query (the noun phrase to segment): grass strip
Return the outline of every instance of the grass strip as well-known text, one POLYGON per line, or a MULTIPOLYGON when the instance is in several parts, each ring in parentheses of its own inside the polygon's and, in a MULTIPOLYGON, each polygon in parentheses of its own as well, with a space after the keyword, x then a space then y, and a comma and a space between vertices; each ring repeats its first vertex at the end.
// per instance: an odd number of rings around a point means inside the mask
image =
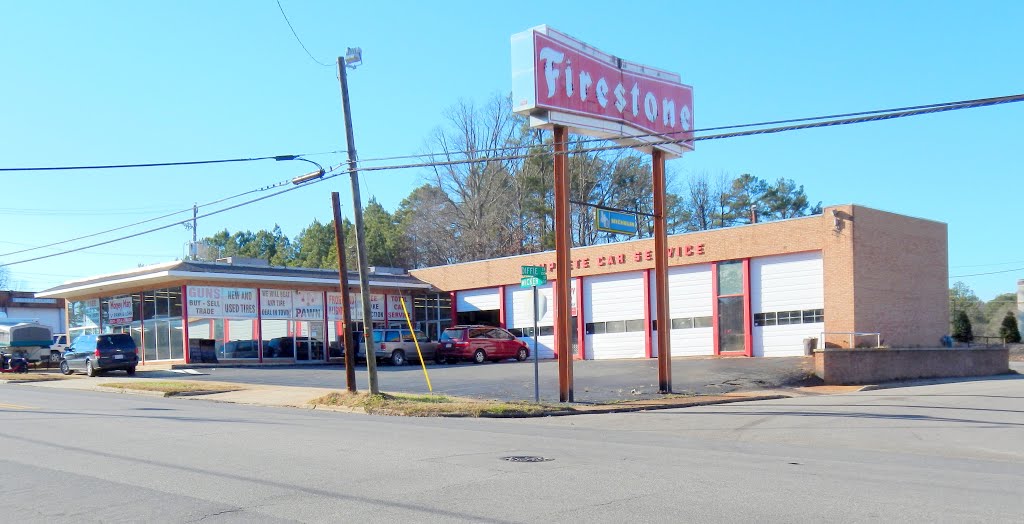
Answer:
POLYGON ((169 396, 181 394, 211 394, 242 390, 244 386, 233 384, 205 382, 175 381, 134 381, 130 382, 115 382, 98 384, 99 386, 117 389, 162 392, 169 396))
POLYGON ((357 409, 361 409, 369 414, 405 416, 436 417, 536 417, 575 411, 570 407, 524 402, 504 402, 459 398, 440 395, 385 394, 373 395, 363 392, 353 393, 345 391, 330 393, 324 396, 311 400, 310 404, 357 409))

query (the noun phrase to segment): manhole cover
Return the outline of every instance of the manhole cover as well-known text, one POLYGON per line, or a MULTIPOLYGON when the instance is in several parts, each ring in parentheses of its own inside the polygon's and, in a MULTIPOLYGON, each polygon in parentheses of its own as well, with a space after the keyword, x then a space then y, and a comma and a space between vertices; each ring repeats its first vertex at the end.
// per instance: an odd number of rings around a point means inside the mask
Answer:
POLYGON ((554 459, 537 456, 507 456, 502 458, 502 460, 513 462, 540 462, 553 461, 554 459))

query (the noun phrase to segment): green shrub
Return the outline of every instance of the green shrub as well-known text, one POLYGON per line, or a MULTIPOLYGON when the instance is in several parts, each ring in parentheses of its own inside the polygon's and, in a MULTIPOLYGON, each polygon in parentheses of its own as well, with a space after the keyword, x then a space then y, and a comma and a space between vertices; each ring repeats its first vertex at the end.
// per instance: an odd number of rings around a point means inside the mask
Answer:
POLYGON ((953 320, 952 331, 952 338, 959 342, 967 343, 972 342, 974 338, 971 322, 966 312, 961 310, 956 313, 953 320))
POLYGON ((1004 317, 999 330, 999 336, 1004 338, 1007 343, 1021 343, 1021 336, 1016 317, 1012 311, 1008 311, 1004 317))

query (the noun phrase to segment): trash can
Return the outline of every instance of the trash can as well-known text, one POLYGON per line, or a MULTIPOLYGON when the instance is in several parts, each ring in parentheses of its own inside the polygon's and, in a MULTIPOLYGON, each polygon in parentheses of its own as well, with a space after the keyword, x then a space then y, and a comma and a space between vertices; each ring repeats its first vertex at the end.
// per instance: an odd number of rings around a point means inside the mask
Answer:
POLYGON ((804 355, 807 356, 812 355, 817 348, 817 338, 812 337, 803 339, 803 343, 804 355))

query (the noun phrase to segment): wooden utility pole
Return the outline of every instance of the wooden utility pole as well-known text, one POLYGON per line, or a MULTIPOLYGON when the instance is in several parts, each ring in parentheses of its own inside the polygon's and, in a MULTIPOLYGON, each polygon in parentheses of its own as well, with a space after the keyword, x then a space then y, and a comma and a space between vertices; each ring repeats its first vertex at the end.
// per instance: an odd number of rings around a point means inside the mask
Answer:
POLYGON ((348 272, 340 207, 340 198, 338 192, 332 192, 332 201, 336 246, 338 254, 339 282, 342 304, 343 335, 342 340, 344 355, 344 364, 346 372, 346 385, 348 391, 353 392, 357 391, 355 374, 356 350, 352 343, 351 318, 349 296, 349 289, 348 272))

